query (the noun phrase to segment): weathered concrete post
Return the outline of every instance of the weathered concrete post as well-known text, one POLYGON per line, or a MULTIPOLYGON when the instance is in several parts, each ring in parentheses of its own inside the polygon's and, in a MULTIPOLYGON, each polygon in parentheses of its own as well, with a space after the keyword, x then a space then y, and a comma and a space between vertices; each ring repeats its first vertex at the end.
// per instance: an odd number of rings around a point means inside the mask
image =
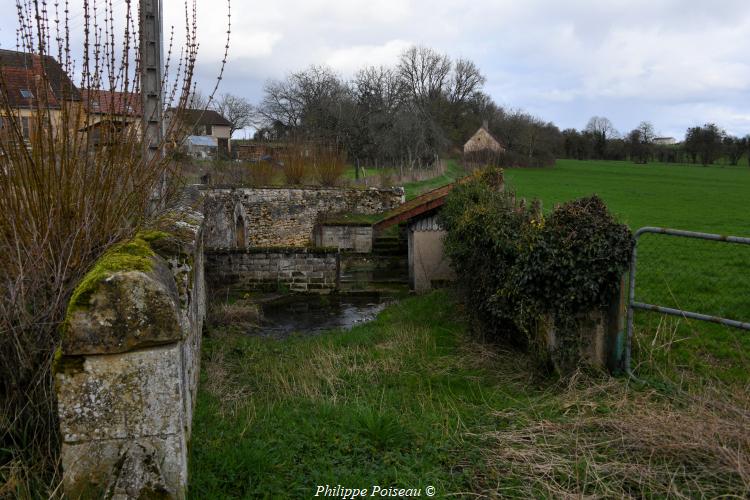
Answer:
MULTIPOLYGON (((162 0, 140 0, 139 39, 141 91, 142 107, 142 125, 144 156, 144 161, 150 162, 160 155, 164 134, 162 102, 162 71, 163 51, 162 0)), ((150 213, 154 213, 164 206, 162 202, 166 191, 166 177, 162 176, 154 188, 151 196, 150 213)))
POLYGON ((561 372, 570 371, 581 363, 598 368, 606 369, 612 373, 618 373, 622 370, 624 333, 626 307, 625 300, 625 280, 623 275, 620 281, 617 293, 606 306, 594 308, 576 318, 576 330, 574 336, 566 335, 562 336, 553 318, 549 315, 542 318, 538 325, 540 337, 544 342, 555 368, 561 372), (568 351, 569 357, 561 357, 557 355, 558 350, 568 351))
POLYGON ((152 159, 159 151, 159 146, 163 138, 162 107, 162 90, 161 86, 162 74, 162 5, 161 0, 140 0, 140 63, 142 104, 143 112, 142 119, 145 154, 148 160, 152 159))

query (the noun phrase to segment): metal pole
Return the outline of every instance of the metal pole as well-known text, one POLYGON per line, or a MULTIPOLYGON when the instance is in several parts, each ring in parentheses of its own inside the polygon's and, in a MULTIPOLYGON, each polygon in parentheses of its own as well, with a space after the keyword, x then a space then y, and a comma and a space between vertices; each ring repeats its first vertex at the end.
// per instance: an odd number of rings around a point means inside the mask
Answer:
POLYGON ((636 242, 633 248, 629 276, 628 304, 627 317, 626 347, 624 365, 625 371, 628 375, 632 375, 631 368, 631 349, 633 333, 634 312, 632 306, 635 299, 635 286, 637 259, 637 240, 639 233, 637 232, 635 236, 636 242))
MULTIPOLYGON (((163 39, 162 24, 162 0, 140 0, 140 66, 142 109, 142 129, 145 160, 150 163, 159 153, 159 147, 163 140, 162 93, 161 85, 162 79, 163 39)), ((164 188, 164 182, 162 178, 153 195, 157 203, 162 199, 164 188)))

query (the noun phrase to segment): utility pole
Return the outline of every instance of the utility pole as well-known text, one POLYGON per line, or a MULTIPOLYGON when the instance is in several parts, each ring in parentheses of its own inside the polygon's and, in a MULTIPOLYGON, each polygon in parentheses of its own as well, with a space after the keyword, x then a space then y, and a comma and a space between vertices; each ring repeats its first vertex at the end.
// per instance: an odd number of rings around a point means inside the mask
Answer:
MULTIPOLYGON (((163 139, 162 94, 161 84, 162 78, 163 41, 162 18, 162 0, 140 0, 139 39, 142 112, 142 127, 145 161, 151 162, 159 153, 159 147, 163 139)), ((164 193, 164 179, 161 179, 153 195, 157 205, 164 193)))

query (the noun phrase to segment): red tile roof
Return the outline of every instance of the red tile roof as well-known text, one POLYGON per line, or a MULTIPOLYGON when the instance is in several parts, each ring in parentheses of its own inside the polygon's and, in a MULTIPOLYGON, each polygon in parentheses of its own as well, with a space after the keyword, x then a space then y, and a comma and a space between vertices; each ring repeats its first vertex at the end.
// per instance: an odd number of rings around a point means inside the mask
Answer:
POLYGON ((142 102, 139 94, 131 92, 121 92, 105 90, 84 89, 80 92, 88 113, 97 114, 124 116, 142 116, 142 102))
POLYGON ((10 106, 18 108, 29 108, 37 105, 43 95, 51 108, 58 108, 63 100, 79 100, 80 97, 77 90, 63 68, 53 57, 8 50, 0 49, 0 84, 10 106), (22 91, 31 91, 31 96, 25 96, 22 91))
POLYGON ((7 100, 10 107, 15 108, 33 108, 39 100, 43 98, 51 108, 59 108, 59 103, 55 95, 50 86, 45 89, 43 80, 34 69, 30 69, 14 67, 0 67, 0 86, 2 86, 3 98, 7 100))
POLYGON ((411 219, 419 215, 429 212, 438 208, 444 204, 446 198, 456 184, 454 182, 423 194, 389 211, 384 218, 373 226, 376 231, 380 231, 398 223, 411 219))

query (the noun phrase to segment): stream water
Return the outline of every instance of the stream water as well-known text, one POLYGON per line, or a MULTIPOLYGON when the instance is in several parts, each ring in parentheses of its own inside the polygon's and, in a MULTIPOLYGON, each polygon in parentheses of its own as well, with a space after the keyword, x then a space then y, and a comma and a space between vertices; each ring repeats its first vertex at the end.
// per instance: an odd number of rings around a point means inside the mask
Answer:
POLYGON ((252 334, 282 338, 295 334, 313 335, 327 330, 338 329, 349 329, 356 325, 371 321, 389 304, 394 302, 394 298, 377 294, 343 294, 326 296, 310 295, 291 296, 265 303, 261 306, 262 318, 260 325, 252 330, 252 334))

